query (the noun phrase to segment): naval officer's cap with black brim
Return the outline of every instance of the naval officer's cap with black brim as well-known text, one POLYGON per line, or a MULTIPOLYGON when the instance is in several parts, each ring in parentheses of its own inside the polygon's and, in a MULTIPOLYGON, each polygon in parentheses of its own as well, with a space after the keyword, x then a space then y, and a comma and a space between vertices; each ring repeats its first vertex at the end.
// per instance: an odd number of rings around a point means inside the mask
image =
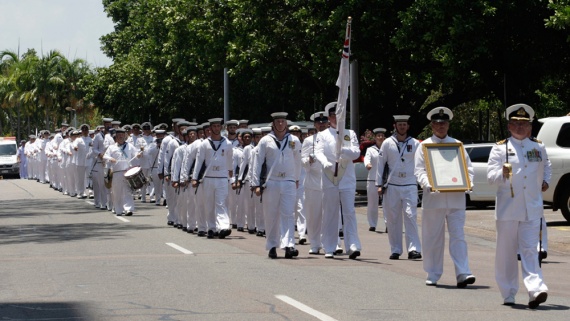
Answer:
POLYGON ((509 106, 506 110, 506 120, 532 121, 534 117, 535 113, 533 109, 528 105, 524 104, 514 104, 516 105, 509 106))
POLYGON ((301 132, 301 130, 300 126, 296 125, 293 125, 289 127, 289 132, 301 132))
POLYGON ((152 128, 152 124, 149 122, 145 122, 141 124, 141 128, 144 130, 150 130, 152 128))
POLYGON ((321 112, 317 112, 311 115, 310 120, 315 122, 324 123, 328 122, 328 112, 324 111, 319 111, 321 112))
POLYGON ((131 123, 131 128, 134 129, 136 128, 141 129, 141 125, 137 123, 133 123, 132 125, 131 123))
POLYGON ((328 115, 337 113, 336 112, 337 102, 331 102, 325 106, 325 111, 328 115))
POLYGON ((437 107, 433 109, 427 114, 427 119, 433 122, 444 122, 452 120, 453 116, 452 112, 449 108, 445 107, 437 107))
POLYGON ((129 124, 125 125, 123 127, 121 127, 127 131, 131 130, 132 129, 131 125, 127 125, 129 124))
POLYGON ((113 120, 113 118, 104 118, 101 120, 105 123, 111 123, 113 120))
POLYGON ((87 124, 81 124, 79 128, 82 129, 85 127, 88 129, 86 130, 90 130, 90 126, 87 124))

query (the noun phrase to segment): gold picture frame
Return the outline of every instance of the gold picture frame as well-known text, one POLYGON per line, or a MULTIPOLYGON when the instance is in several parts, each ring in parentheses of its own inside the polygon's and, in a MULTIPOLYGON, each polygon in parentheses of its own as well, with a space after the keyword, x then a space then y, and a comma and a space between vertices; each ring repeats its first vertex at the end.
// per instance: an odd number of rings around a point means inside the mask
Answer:
POLYGON ((468 171, 463 143, 425 143, 423 146, 427 175, 433 192, 464 192, 471 189, 471 184, 468 171))

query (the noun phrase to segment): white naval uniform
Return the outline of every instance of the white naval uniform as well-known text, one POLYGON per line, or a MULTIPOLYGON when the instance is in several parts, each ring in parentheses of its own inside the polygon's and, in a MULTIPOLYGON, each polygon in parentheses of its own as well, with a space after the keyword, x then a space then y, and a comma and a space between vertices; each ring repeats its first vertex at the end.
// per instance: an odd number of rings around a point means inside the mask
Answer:
POLYGON ((38 149, 39 147, 38 158, 39 163, 38 170, 40 183, 45 183, 47 179, 47 161, 46 148, 48 141, 47 139, 40 138, 42 139, 39 139, 38 149))
MULTIPOLYGON (((105 188, 107 202, 106 206, 108 211, 112 211, 113 207, 114 209, 113 202, 114 198, 113 197, 113 188, 105 188)), ((115 144, 115 141, 111 134, 107 133, 109 134, 105 134, 104 139, 104 145, 106 149, 115 144)), ((105 169, 104 171, 105 175, 109 173, 112 168, 112 166, 106 162, 104 163, 105 169)))
POLYGON ((254 230, 256 225, 256 220, 258 220, 255 209, 255 204, 253 195, 251 191, 251 175, 250 177, 251 171, 250 170, 252 167, 252 151, 255 146, 251 144, 243 148, 242 156, 239 163, 240 171, 238 179, 241 183, 241 190, 240 194, 243 198, 243 206, 242 210, 247 216, 247 227, 251 234, 254 230))
POLYGON ((192 176, 194 180, 198 180, 198 177, 202 164, 206 164, 207 167, 201 182, 197 189, 201 190, 196 197, 201 197, 201 201, 203 210, 198 213, 198 227, 200 231, 210 230, 214 232, 231 228, 229 219, 229 215, 227 205, 227 199, 229 191, 228 181, 229 179, 229 173, 232 169, 233 148, 226 138, 222 137, 220 141, 214 141, 210 138, 206 139, 200 143, 198 147, 194 171, 192 176), (206 226, 203 226, 205 220, 206 226))
POLYGON ((25 146, 20 146, 18 149, 18 155, 20 159, 20 163, 19 174, 21 179, 27 179, 27 167, 28 163, 27 160, 27 156, 25 152, 24 153, 25 146))
POLYGON ((315 134, 304 139, 302 146, 302 163, 306 171, 306 175, 303 183, 305 192, 305 201, 304 206, 306 218, 306 226, 308 233, 309 242, 313 250, 317 251, 322 248, 321 233, 323 217, 322 165, 316 159, 311 164, 309 158, 311 154, 314 154, 314 148, 318 134, 315 134))
POLYGON ((260 177, 263 164, 265 161, 268 175, 263 193, 263 209, 265 218, 266 238, 266 249, 278 248, 295 247, 295 218, 294 213, 295 209, 297 181, 299 182, 301 166, 301 143, 297 137, 287 133, 282 140, 278 141, 273 132, 260 140, 255 153, 255 166, 253 170, 252 181, 252 186, 261 186, 260 177))
MULTIPOLYGON (((230 189, 229 194, 229 198, 230 202, 228 203, 231 221, 232 224, 236 224, 239 229, 245 227, 246 217, 246 213, 244 209, 244 197, 245 193, 241 195, 241 190, 238 189, 234 190, 230 189)), ((243 156, 243 147, 239 145, 233 148, 233 162, 232 167, 234 176, 229 183, 237 183, 235 178, 241 174, 241 170, 240 166, 243 156)))
POLYGON ((126 172, 131 166, 131 160, 136 157, 137 151, 133 145, 125 142, 123 145, 114 144, 108 147, 103 158, 108 162, 109 167, 113 170, 112 191, 114 208, 117 214, 131 212, 135 211, 134 202, 132 196, 132 191, 127 181, 124 176, 126 172), (116 164, 111 162, 111 158, 116 160, 116 164))
POLYGON ((417 223, 417 210, 418 194, 416 178, 414 175, 414 157, 419 145, 419 141, 411 137, 407 137, 403 142, 398 142, 395 134, 383 141, 379 153, 380 157, 377 166, 376 179, 375 186, 381 186, 385 168, 385 164, 388 164, 389 174, 388 172, 387 186, 384 187, 383 209, 386 220, 390 245, 391 249, 391 253, 402 254, 405 249, 408 253, 414 251, 421 252, 421 245, 417 223), (405 227, 405 235, 406 243, 404 248, 402 241, 402 223, 405 227))
MULTIPOLYGON (((175 188, 176 198, 176 204, 171 206, 176 206, 176 212, 178 216, 174 222, 182 225, 182 227, 186 228, 188 224, 187 217, 188 204, 187 195, 185 189, 179 186, 178 188, 175 188)), ((170 166, 171 166, 171 173, 170 171, 171 179, 170 184, 176 182, 180 184, 182 182, 181 177, 181 173, 184 156, 186 149, 186 144, 182 143, 174 152, 170 166)))
MULTIPOLYGON (((158 170, 159 174, 166 176, 166 171, 169 170, 165 168, 165 163, 167 160, 167 152, 169 143, 175 138, 170 135, 166 135, 163 139, 160 147, 158 159, 158 170)), ((173 202, 173 196, 174 190, 166 180, 165 178, 163 181, 163 192, 168 206, 167 211, 167 222, 174 222, 176 216, 174 214, 175 210, 174 206, 170 206, 170 203, 173 202)), ((168 158, 168 162, 170 162, 170 158, 168 158)))
MULTIPOLYGON (((431 193, 422 145, 430 143, 459 143, 461 142, 447 135, 443 140, 433 135, 421 143, 415 155, 415 168, 414 173, 418 182, 423 189, 422 210, 422 229, 423 263, 424 270, 428 273, 427 279, 431 281, 438 281, 443 273, 443 258, 445 242, 445 226, 446 220, 449 234, 449 252, 455 267, 456 278, 463 274, 471 274, 468 261, 467 245, 464 234, 466 199, 464 192, 431 193)), ((464 149, 469 178, 472 183, 474 172, 469 156, 464 149)))
POLYGON ((52 140, 52 146, 54 161, 54 167, 53 165, 54 170, 52 176, 54 177, 50 179, 54 182, 52 182, 57 189, 61 189, 63 188, 62 184, 63 178, 62 178, 64 174, 60 166, 60 157, 61 155, 59 151, 59 146, 63 140, 62 133, 57 133, 52 140))
MULTIPOLYGON (((147 135, 142 134, 140 139, 144 140, 144 146, 142 144, 142 140, 139 144, 144 147, 144 152, 140 160, 140 166, 144 177, 149 178, 151 174, 151 168, 154 158, 149 158, 146 151, 154 141, 155 138, 151 135, 145 136, 147 135)), ((146 195, 151 194, 154 190, 153 185, 151 185, 149 181, 141 188, 141 201, 146 203, 146 195)))
MULTIPOLYGON (((255 227, 257 230, 258 235, 262 236, 265 232, 265 217, 263 208, 263 204, 261 201, 261 197, 256 195, 253 191, 252 196, 252 201, 254 205, 254 210, 256 219, 255 220, 255 227)), ((248 172, 249 182, 250 189, 254 189, 255 185, 253 185, 253 173, 256 166, 256 159, 255 155, 256 155, 258 148, 258 144, 251 149, 250 155, 250 164, 248 172)))
POLYGON ((361 251, 361 245, 358 234, 354 203, 355 201, 356 183, 355 168, 352 161, 360 156, 359 146, 356 134, 351 130, 344 130, 344 136, 341 138, 343 142, 339 166, 345 168, 344 174, 341 179, 337 187, 324 172, 328 171, 331 175, 335 172, 336 154, 336 147, 338 134, 336 129, 332 128, 327 129, 318 133, 315 154, 316 157, 323 167, 323 176, 322 180, 323 192, 323 208, 324 206, 322 229, 322 243, 326 254, 330 254, 334 253, 337 247, 338 241, 338 234, 340 215, 340 210, 342 210, 344 225, 343 229, 345 246, 347 251, 361 251))
POLYGON ((74 142, 73 147, 77 148, 76 167, 76 187, 78 196, 86 196, 85 191, 87 186, 86 179, 86 174, 88 162, 87 161, 87 155, 89 152, 90 146, 92 143, 91 137, 87 136, 79 136, 74 142))
POLYGON ((155 140, 147 147, 143 153, 148 160, 151 161, 150 170, 150 175, 153 186, 155 200, 155 204, 160 205, 163 192, 163 180, 159 178, 159 174, 161 173, 158 168, 158 162, 160 150, 155 140))
POLYGON ((537 244, 539 240, 540 220, 543 216, 543 206, 542 187, 543 181, 549 184, 551 176, 551 166, 544 144, 528 138, 521 140, 511 137, 494 146, 489 155, 487 177, 489 183, 498 186, 495 211, 497 234, 497 241, 495 263, 495 278, 503 298, 514 297, 519 288, 518 267, 516 252, 520 251, 523 280, 532 301, 534 293, 549 290, 543 280, 542 270, 539 266, 537 244), (512 166, 512 189, 515 196, 511 196, 511 187, 510 180, 503 177, 503 165, 508 161, 512 166))
MULTIPOLYGON (((164 166, 164 176, 170 178, 168 182, 165 180, 165 186, 164 186, 166 194, 165 194, 169 210, 169 214, 168 221, 172 221, 179 225, 179 215, 177 211, 177 204, 179 195, 177 190, 172 186, 172 181, 171 176, 173 168, 172 165, 175 150, 183 143, 178 137, 173 136, 166 147, 165 151, 164 166)), ((164 139, 163 142, 164 145, 164 139)))
POLYGON ((187 186, 184 191, 187 195, 186 194, 187 206, 187 212, 186 210, 188 226, 186 226, 189 231, 197 228, 197 208, 196 189, 192 188, 191 183, 191 175, 193 174, 197 153, 198 148, 203 140, 198 139, 193 142, 187 145, 184 155, 182 165, 180 176, 180 182, 186 182, 187 186))
POLYGON ((106 150, 106 146, 104 144, 104 133, 100 132, 95 134, 93 139, 92 146, 92 158, 95 163, 92 169, 92 176, 94 199, 94 204, 96 208, 100 208, 104 209, 107 203, 107 189, 104 184, 105 167, 103 159, 99 158, 99 154, 104 155, 106 150))
POLYGON ((366 153, 364 159, 364 165, 368 170, 367 177, 367 217, 369 226, 376 228, 378 223, 378 214, 379 196, 377 191, 376 182, 376 176, 378 168, 379 156, 379 149, 376 144, 367 148, 366 153), (371 165, 371 168, 369 170, 367 165, 371 165))

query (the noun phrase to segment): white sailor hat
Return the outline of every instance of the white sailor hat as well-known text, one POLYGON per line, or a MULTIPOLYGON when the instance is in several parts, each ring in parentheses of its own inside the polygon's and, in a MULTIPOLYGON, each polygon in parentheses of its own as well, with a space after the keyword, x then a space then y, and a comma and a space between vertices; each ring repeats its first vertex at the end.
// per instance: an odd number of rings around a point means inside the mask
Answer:
POLYGON ((88 134, 91 135, 95 133, 95 130, 89 130, 88 134))
POLYGON ((157 124, 158 128, 159 128, 167 130, 168 129, 168 125, 165 123, 160 123, 158 126, 157 124))
POLYGON ((56 136, 55 135, 53 132, 52 134, 50 134, 48 138, 51 139, 52 139, 56 136))
POLYGON ((103 118, 102 121, 105 122, 109 122, 109 123, 113 121, 113 118, 103 118))
POLYGON ((98 125, 96 128, 96 130, 100 130, 105 127, 102 125, 98 125))
POLYGON ((55 133, 61 133, 62 131, 60 128, 56 128, 55 131, 55 133))
POLYGON ((196 128, 198 130, 203 130, 203 125, 197 125, 196 128))
POLYGON ((191 126, 191 123, 187 121, 183 120, 185 121, 181 121, 177 123, 177 126, 182 127, 186 127, 191 126))
POLYGON ((82 124, 78 127, 81 129, 84 129, 82 128, 87 127, 87 130, 90 130, 90 126, 87 124, 82 124))
POLYGON ((331 113, 335 113, 336 111, 337 102, 331 102, 325 106, 325 111, 329 116, 331 113))
POLYGON ((249 120, 243 119, 241 120, 239 120, 239 125, 248 124, 249 122, 249 120))
POLYGON ((133 123, 132 125, 131 123, 131 128, 134 128, 132 129, 136 128, 141 129, 141 125, 137 123, 133 123))
POLYGON ((210 125, 215 124, 222 124, 223 122, 223 118, 210 118, 212 119, 208 119, 208 121, 210 125))
POLYGON ((261 129, 261 133, 267 133, 271 132, 272 128, 271 130, 271 127, 267 126, 259 128, 261 129))
POLYGON ((126 129, 124 128, 117 128, 116 130, 115 128, 115 133, 117 134, 122 133, 126 133, 126 129))
POLYGON ((302 134, 308 134, 308 128, 302 128, 301 131, 302 134))
POLYGON ((115 120, 111 121, 111 124, 114 125, 120 125, 121 123, 121 121, 115 120))
POLYGON ((449 108, 445 107, 437 107, 433 109, 427 114, 427 119, 431 121, 438 122, 443 122, 452 120, 453 116, 452 112, 449 108))
POLYGON ((394 122, 408 122, 410 115, 394 115, 393 118, 394 118, 394 122))
POLYGON ((289 127, 289 131, 292 132, 301 132, 301 130, 300 126, 297 125, 293 125, 289 127))
POLYGON ((286 118, 288 114, 287 112, 275 112, 271 114, 271 116, 274 120, 279 119, 286 119, 286 118))
POLYGON ((79 130, 75 130, 71 132, 71 135, 76 136, 81 134, 81 132, 79 130))
POLYGON ((253 135, 261 135, 262 133, 262 132, 261 128, 254 128, 252 129, 253 135))
POLYGON ((163 129, 156 129, 155 132, 157 135, 165 134, 167 132, 163 129))
POLYGON ((152 124, 149 122, 145 122, 141 124, 141 128, 144 129, 146 128, 147 130, 152 128, 152 124))
POLYGON ((127 131, 131 130, 132 129, 131 125, 126 124, 126 126, 125 124, 122 128, 126 130, 127 131))
POLYGON ((506 111, 505 115, 507 120, 515 120, 532 121, 534 117, 535 113, 533 109, 529 106, 525 104, 514 104, 516 105, 509 106, 506 110, 506 111))
POLYGON ((384 128, 375 128, 373 131, 374 134, 383 133, 387 132, 386 131, 386 129, 384 128))
POLYGON ((193 125, 192 126, 188 126, 185 130, 188 132, 195 131, 193 132, 197 132, 198 129, 197 126, 193 125))
POLYGON ((36 136, 32 134, 30 136, 29 134, 29 139, 36 139, 36 136))
POLYGON ((228 126, 233 125, 238 126, 239 124, 240 123, 236 120, 230 120, 226 122, 225 125, 228 126))
POLYGON ((311 114, 310 120, 316 122, 324 123, 328 122, 328 112, 324 111, 319 111, 321 112, 317 112, 312 115, 311 114))
POLYGON ((187 128, 184 128, 181 132, 182 135, 187 135, 187 128))
POLYGON ((201 125, 203 128, 204 129, 208 128, 210 127, 210 123, 208 122, 204 122, 206 123, 202 123, 201 125))
POLYGON ((183 118, 173 118, 172 121, 173 124, 176 124, 180 122, 185 121, 185 119, 183 118))
POLYGON ((64 122, 60 124, 62 125, 60 126, 65 127, 69 127, 69 124, 68 124, 64 122))
POLYGON ((248 134, 253 135, 253 131, 251 129, 243 128, 241 131, 242 135, 248 134))

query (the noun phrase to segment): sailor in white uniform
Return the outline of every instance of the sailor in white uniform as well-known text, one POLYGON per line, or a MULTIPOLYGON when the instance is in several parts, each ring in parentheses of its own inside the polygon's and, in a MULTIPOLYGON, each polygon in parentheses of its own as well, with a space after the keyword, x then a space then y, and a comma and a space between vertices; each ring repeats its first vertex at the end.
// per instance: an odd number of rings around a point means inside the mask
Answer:
POLYGON ((543 215, 543 200, 542 193, 548 189, 551 176, 551 165, 544 144, 534 138, 529 138, 531 134, 534 111, 530 106, 523 104, 516 104, 507 108, 506 113, 507 124, 511 137, 497 143, 491 151, 488 162, 488 171, 487 176, 489 183, 498 186, 495 211, 497 238, 495 265, 495 278, 506 306, 515 304, 515 297, 519 287, 517 258, 516 251, 520 252, 523 281, 529 296, 529 308, 534 309, 547 300, 548 294, 548 289, 544 281, 539 262, 539 250, 536 245, 539 241, 540 222, 543 215))
POLYGON ((373 131, 375 142, 375 144, 367 148, 364 159, 364 165, 368 172, 367 175, 367 215, 369 227, 369 231, 376 231, 378 220, 378 214, 379 196, 376 185, 376 176, 378 168, 379 156, 379 151, 382 144, 384 142, 386 129, 384 128, 375 128, 373 131))
MULTIPOLYGON (((474 283, 476 279, 471 273, 468 260, 467 245, 464 232, 466 201, 465 192, 434 192, 428 178, 423 145, 433 143, 462 143, 448 135, 449 123, 453 116, 451 110, 445 107, 436 107, 427 114, 427 118, 431 121, 433 135, 421 143, 415 155, 415 175, 418 182, 423 189, 422 210, 422 234, 423 256, 423 267, 427 274, 426 285, 435 286, 443 273, 443 258, 445 242, 445 224, 447 223, 449 238, 449 252, 455 267, 455 272, 458 288, 464 288, 468 285, 474 283)), ((465 162, 468 170, 469 182, 473 182, 474 171, 469 156, 462 146, 465 157, 465 162)))

